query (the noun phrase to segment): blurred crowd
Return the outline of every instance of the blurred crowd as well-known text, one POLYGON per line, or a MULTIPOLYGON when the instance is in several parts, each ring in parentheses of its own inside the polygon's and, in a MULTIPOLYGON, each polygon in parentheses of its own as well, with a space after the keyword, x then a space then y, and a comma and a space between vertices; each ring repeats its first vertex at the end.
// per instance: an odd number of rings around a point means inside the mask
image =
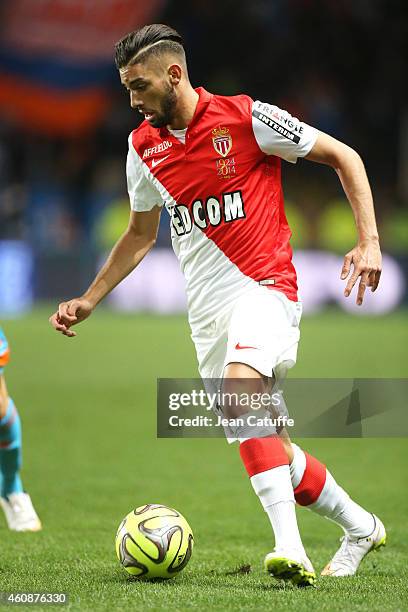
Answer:
MULTIPOLYGON (((408 219, 406 209, 408 194, 404 191, 403 126, 407 124, 407 111, 403 85, 406 71, 404 3, 382 0, 339 0, 332 2, 321 0, 192 0, 162 3, 153 20, 172 25, 183 35, 187 50, 191 82, 222 94, 247 93, 256 99, 277 104, 294 115, 356 148, 364 159, 374 192, 377 211, 386 249, 396 253, 408 253, 408 219)), ((64 135, 50 136, 6 118, 0 118, 0 239, 24 239, 38 252, 64 254, 85 248, 100 252, 109 248, 127 224, 128 212, 125 173, 128 134, 141 121, 141 116, 132 109, 112 65, 108 110, 101 122, 91 130, 71 138, 64 135)), ((354 239, 353 220, 338 181, 331 170, 301 161, 295 168, 286 163, 283 172, 289 218, 294 228, 294 246, 331 248, 340 251, 350 248, 354 239)), ((168 216, 163 214, 158 244, 169 245, 168 216)))

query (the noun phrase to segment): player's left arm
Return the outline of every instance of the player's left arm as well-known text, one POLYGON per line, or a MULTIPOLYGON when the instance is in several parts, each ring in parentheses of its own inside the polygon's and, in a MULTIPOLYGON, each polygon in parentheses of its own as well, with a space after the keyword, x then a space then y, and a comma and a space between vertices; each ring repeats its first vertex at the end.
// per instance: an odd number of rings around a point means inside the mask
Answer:
POLYGON ((348 298, 359 277, 360 281, 356 301, 358 305, 362 304, 366 287, 371 287, 371 291, 375 291, 379 283, 381 272, 382 261, 372 195, 362 159, 355 150, 325 133, 319 132, 315 143, 310 151, 305 157, 309 160, 328 165, 335 169, 354 214, 358 235, 358 243, 352 250, 345 255, 343 267, 341 273, 341 279, 345 280, 349 275, 353 263, 353 270, 345 288, 344 295, 348 298))

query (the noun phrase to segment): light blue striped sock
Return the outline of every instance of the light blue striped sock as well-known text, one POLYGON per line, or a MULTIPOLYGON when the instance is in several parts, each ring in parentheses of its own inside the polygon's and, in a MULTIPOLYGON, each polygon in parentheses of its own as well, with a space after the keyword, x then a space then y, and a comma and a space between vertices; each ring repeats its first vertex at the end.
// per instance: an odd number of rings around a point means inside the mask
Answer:
POLYGON ((5 497, 13 493, 23 492, 21 479, 19 473, 22 461, 22 449, 21 422, 16 407, 10 397, 6 414, 0 421, 0 496, 5 497))

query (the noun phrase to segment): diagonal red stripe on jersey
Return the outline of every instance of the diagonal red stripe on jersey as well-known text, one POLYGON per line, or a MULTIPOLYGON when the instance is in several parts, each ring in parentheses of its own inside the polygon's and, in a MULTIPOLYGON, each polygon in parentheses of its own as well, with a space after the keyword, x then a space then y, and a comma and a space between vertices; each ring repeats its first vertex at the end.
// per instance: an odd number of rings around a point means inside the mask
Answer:
MULTIPOLYGON (((149 158, 145 153, 166 145, 170 157, 165 163, 149 168, 149 172, 173 199, 172 212, 174 231, 173 242, 187 280, 187 288, 198 285, 205 269, 205 279, 212 278, 212 287, 224 280, 229 266, 211 268, 210 248, 206 248, 196 235, 203 233, 245 277, 258 281, 270 278, 275 280, 274 289, 283 292, 290 300, 297 301, 296 273, 292 263, 292 252, 289 242, 291 235, 285 214, 281 181, 281 162, 279 157, 265 154, 260 148, 254 134, 252 119, 252 99, 244 95, 227 97, 210 94, 198 87, 199 101, 195 115, 187 130, 185 145, 181 144, 166 128, 155 129, 145 121, 132 134, 132 144, 141 161, 149 158), (219 173, 220 154, 213 146, 213 130, 218 127, 227 130, 232 142, 228 157, 223 157, 224 168, 227 159, 234 170, 225 177, 219 173), (194 256, 194 265, 190 265, 194 256)), ((152 190, 151 184, 145 193, 152 190)))

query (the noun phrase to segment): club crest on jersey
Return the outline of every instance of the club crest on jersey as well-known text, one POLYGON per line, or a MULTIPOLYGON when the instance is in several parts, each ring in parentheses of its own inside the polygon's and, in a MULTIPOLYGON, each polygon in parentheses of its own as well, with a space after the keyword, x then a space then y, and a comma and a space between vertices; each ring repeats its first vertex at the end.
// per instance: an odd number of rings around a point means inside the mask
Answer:
POLYGON ((232 146, 232 138, 227 127, 223 127, 219 126, 219 127, 212 129, 212 139, 214 148, 217 153, 223 157, 227 156, 231 150, 232 146))

